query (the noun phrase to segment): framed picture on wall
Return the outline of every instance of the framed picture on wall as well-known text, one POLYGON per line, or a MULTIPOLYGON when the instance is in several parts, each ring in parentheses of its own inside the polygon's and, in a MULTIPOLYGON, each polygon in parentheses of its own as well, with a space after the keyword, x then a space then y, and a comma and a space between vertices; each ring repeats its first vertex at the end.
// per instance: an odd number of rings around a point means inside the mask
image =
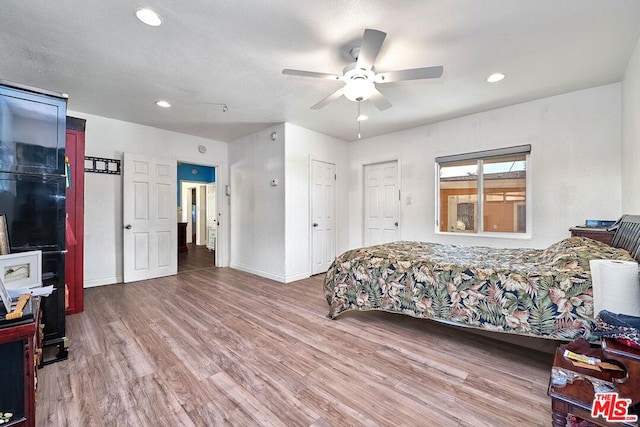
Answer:
POLYGON ((0 255, 6 255, 10 253, 10 249, 8 232, 7 225, 6 214, 0 214, 0 255))
POLYGON ((42 285, 41 276, 42 264, 41 256, 42 252, 40 250, 3 255, 0 255, 0 276, 4 282, 5 288, 10 289, 38 287, 42 285))

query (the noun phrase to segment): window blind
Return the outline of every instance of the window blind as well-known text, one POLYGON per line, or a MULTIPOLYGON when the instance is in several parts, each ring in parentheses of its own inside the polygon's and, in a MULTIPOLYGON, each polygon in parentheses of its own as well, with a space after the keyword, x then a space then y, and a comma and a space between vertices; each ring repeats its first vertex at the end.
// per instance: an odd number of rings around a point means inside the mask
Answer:
POLYGON ((523 145, 482 151, 452 155, 436 157, 435 161, 438 163, 448 163, 472 160, 491 158, 511 155, 524 154, 529 154, 531 151, 531 145, 529 144, 523 145))

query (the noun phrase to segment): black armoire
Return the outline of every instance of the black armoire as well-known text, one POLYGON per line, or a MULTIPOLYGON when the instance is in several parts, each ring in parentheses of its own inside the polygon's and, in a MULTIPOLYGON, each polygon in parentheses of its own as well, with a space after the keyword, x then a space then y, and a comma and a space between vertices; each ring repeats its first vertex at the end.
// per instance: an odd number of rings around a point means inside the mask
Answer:
POLYGON ((53 285, 54 289, 50 296, 43 298, 41 309, 44 326, 42 344, 44 348, 56 346, 58 350, 52 361, 67 358, 68 348, 65 327, 65 212, 66 190, 65 162, 66 110, 67 99, 65 95, 0 80, 0 213, 6 214, 7 228, 11 253, 42 250, 42 278, 43 286, 53 285))

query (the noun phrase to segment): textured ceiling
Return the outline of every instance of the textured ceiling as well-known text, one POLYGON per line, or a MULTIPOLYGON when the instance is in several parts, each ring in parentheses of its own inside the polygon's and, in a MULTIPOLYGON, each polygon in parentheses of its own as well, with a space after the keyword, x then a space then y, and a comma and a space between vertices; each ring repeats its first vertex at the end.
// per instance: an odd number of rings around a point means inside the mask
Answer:
POLYGON ((439 79, 393 83, 378 87, 394 106, 381 113, 367 100, 360 106, 369 119, 361 125, 364 138, 454 117, 570 91, 620 81, 640 34, 640 0, 393 0, 389 1, 199 0, 184 1, 166 0, 2 0, 0 15, 0 78, 69 94, 69 109, 228 142, 283 121, 349 141, 357 138, 357 104, 341 98, 318 111, 309 108, 340 87, 341 82, 281 75, 283 67, 339 74, 349 62, 348 51, 359 44, 364 28, 374 28, 388 33, 375 65, 377 71, 444 65, 444 75, 439 79), (133 12, 144 5, 158 11, 164 22, 159 28, 140 24, 133 12), (497 84, 487 84, 484 79, 494 71, 504 72, 508 78, 497 84), (161 110, 153 102, 166 98, 174 107, 161 110), (217 103, 226 103, 230 109, 225 114, 217 103))

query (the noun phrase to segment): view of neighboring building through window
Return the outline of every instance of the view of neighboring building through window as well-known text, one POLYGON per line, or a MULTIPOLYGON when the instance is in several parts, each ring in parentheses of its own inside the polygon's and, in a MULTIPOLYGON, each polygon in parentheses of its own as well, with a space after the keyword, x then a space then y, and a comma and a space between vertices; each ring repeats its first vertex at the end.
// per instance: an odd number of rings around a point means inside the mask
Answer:
POLYGON ((436 158, 439 176, 437 193, 439 197, 438 209, 439 231, 458 233, 527 233, 527 163, 530 145, 436 158))

